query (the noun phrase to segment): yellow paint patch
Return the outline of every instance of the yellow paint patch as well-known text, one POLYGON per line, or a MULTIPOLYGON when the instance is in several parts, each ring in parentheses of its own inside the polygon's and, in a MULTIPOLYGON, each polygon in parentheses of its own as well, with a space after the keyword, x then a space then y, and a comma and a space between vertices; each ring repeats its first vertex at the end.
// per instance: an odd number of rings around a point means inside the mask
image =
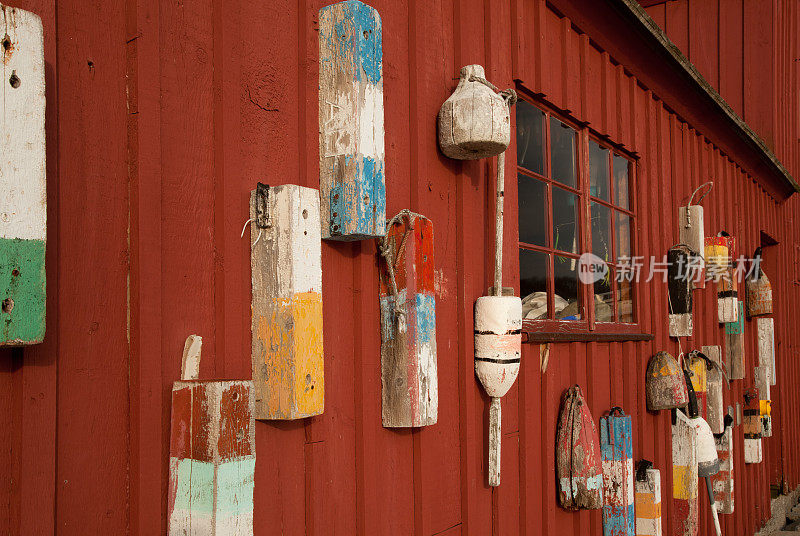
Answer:
POLYGON ((690 369, 692 373, 692 385, 696 393, 697 392, 707 392, 707 370, 705 361, 699 358, 697 359, 692 359, 690 365, 690 369))
POLYGON ((256 405, 264 411, 257 411, 258 415, 266 414, 268 419, 292 419, 321 414, 324 408, 323 344, 322 317, 322 301, 321 294, 313 292, 295 294, 291 299, 273 299, 274 306, 269 314, 259 315, 257 323, 257 339, 260 343, 259 362, 263 364, 260 371, 256 369, 254 376, 256 384, 256 405))
POLYGON ((636 518, 656 519, 661 517, 661 502, 654 502, 654 497, 652 493, 635 493, 635 514, 636 518))
POLYGON ((673 497, 676 499, 687 500, 697 497, 697 473, 686 466, 673 466, 673 497), (694 482, 692 482, 692 477, 694 477, 694 482))

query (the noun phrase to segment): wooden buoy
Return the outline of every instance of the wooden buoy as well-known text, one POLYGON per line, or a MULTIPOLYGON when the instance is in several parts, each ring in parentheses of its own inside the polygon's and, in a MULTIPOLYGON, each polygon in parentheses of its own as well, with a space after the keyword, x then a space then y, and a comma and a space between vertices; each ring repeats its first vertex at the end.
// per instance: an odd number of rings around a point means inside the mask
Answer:
POLYGON ((709 500, 710 507, 717 536, 722 536, 718 516, 711 480, 712 476, 718 473, 719 469, 719 464, 714 437, 710 427, 703 417, 697 417, 690 420, 697 434, 697 450, 698 472, 699 477, 705 479, 706 488, 709 500))
POLYGON ((693 251, 683 243, 670 248, 667 255, 668 269, 667 273, 669 326, 669 336, 674 337, 690 337, 692 333, 692 287, 690 275, 687 270, 693 251))
POLYGON ((590 411, 584 400, 579 386, 575 385, 569 388, 562 397, 557 433, 556 455, 559 501, 562 507, 574 510, 582 508, 589 509, 600 509, 603 505, 603 470, 597 432, 590 411))
POLYGON ((3 15, 0 21, 0 38, 4 40, 3 59, 3 78, 0 82, 0 97, 2 101, 2 125, 0 139, 0 190, 4 199, 0 221, 0 321, 0 346, 18 346, 42 343, 45 333, 46 293, 45 260, 47 208, 46 200, 45 107, 45 72, 43 28, 41 18, 30 11, 0 5, 3 15))
POLYGON ((185 343, 181 380, 174 383, 172 391, 172 407, 168 499, 168 535, 173 536, 209 534, 220 536, 253 536, 253 503, 255 464, 255 434, 253 382, 240 380, 198 380, 201 340, 196 336, 190 336, 185 343))
POLYGON ((664 409, 671 409, 684 407, 688 402, 688 394, 683 372, 674 358, 668 352, 658 352, 649 361, 646 373, 646 396, 647 410, 656 411, 664 409))
POLYGON ((602 461, 604 490, 603 497, 603 531, 605 536, 634 536, 635 532, 633 456, 632 451, 632 426, 631 417, 625 414, 621 408, 615 407, 610 410, 608 415, 600 418, 600 441, 602 461))
POLYGON ((382 258, 379 264, 381 329, 382 424, 386 427, 418 427, 437 423, 438 395, 434 271, 434 239, 432 222, 422 215, 403 210, 388 222, 386 238, 381 239, 380 248, 382 258))
POLYGON ((637 476, 635 484, 635 498, 636 536, 662 536, 661 487, 660 471, 649 466, 650 462, 642 460, 637 468, 637 476))
POLYGON ((760 366, 766 366, 769 371, 769 385, 776 385, 776 360, 774 338, 774 323, 773 318, 757 318, 756 322, 757 326, 758 356, 758 362, 760 366))
POLYGON ((381 18, 375 9, 357 0, 349 0, 321 8, 319 14, 319 162, 322 238, 334 240, 359 240, 384 236, 386 216, 383 79, 382 74, 382 35, 381 18))
POLYGON ((733 466, 734 462, 733 453, 733 435, 731 427, 727 427, 723 433, 715 435, 715 443, 720 466, 717 474, 711 477, 715 503, 718 505, 718 512, 725 514, 732 514, 734 511, 734 491, 733 466))
POLYGON ((510 118, 509 107, 501 96, 495 92, 496 89, 485 78, 484 68, 480 65, 469 65, 461 68, 458 85, 451 96, 443 103, 438 115, 438 129, 439 143, 442 153, 451 158, 458 159, 480 159, 497 155, 505 151, 510 142, 510 118))
MULTIPOLYGON (((707 182, 696 188, 691 195, 688 206, 679 207, 678 219, 679 237, 679 242, 689 247, 692 264, 702 271, 705 260, 705 233, 703 208, 699 203, 706 197, 713 187, 713 182, 707 182), (703 187, 708 187, 707 191, 698 197, 695 205, 695 196, 703 187)), ((705 288, 705 279, 701 273, 695 282, 689 283, 695 288, 705 288)))
POLYGON ((673 517, 674 535, 679 536, 695 536, 698 528, 698 476, 697 453, 697 436, 695 428, 687 417, 680 410, 673 410, 674 420, 672 427, 673 494, 673 517))
POLYGON ((744 451, 744 461, 751 464, 762 462, 762 437, 763 427, 760 409, 760 397, 758 389, 751 388, 746 391, 744 396, 745 402, 743 413, 744 451))
POLYGON ((723 231, 718 236, 705 238, 706 275, 717 285, 717 307, 719 323, 736 322, 738 310, 738 284, 735 270, 732 265, 735 253, 735 239, 723 231))
POLYGON ((726 361, 729 372, 728 376, 730 380, 744 379, 745 375, 744 358, 744 330, 745 320, 743 306, 741 299, 738 304, 737 322, 725 323, 725 347, 726 361))
POLYGON ((261 184, 251 192, 250 208, 252 245, 251 254, 252 300, 251 304, 252 376, 255 387, 255 419, 296 419, 322 414, 324 406, 323 331, 321 249, 319 219, 319 198, 317 190, 295 185, 268 186, 261 184))
POLYGON ((754 253, 753 258, 753 274, 748 276, 746 280, 747 308, 747 313, 748 317, 752 317, 770 314, 772 313, 772 291, 770 282, 762 268, 762 248, 758 247, 754 253))
POLYGON ((698 352, 693 352, 688 359, 692 385, 698 402, 699 412, 699 416, 705 418, 707 415, 707 365, 705 357, 698 352))
POLYGON ((761 365, 754 367, 754 385, 759 394, 759 413, 762 423, 762 437, 772 437, 772 431, 771 401, 770 386, 770 370, 768 366, 761 365))
POLYGON ((724 412, 723 387, 724 375, 721 354, 721 348, 718 346, 702 346, 702 353, 714 364, 711 366, 707 366, 706 373, 707 395, 707 410, 706 419, 714 434, 718 434, 723 432, 724 428, 724 412))

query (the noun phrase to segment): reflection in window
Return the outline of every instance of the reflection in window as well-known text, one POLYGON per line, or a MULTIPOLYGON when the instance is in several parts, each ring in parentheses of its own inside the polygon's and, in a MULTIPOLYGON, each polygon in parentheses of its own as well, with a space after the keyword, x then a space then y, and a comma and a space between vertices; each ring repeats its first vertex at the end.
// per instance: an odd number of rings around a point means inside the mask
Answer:
POLYGON ((633 292, 632 283, 629 281, 620 281, 615 283, 617 284, 617 295, 618 299, 617 303, 618 321, 625 323, 634 323, 633 308, 633 292))
POLYGON ((594 295, 595 321, 600 322, 613 322, 613 298, 611 284, 611 272, 609 271, 604 278, 594 283, 594 295))
POLYGON ((520 293, 522 297, 522 311, 524 319, 539 320, 547 318, 547 275, 548 255, 544 253, 521 249, 520 254, 520 293))
POLYGON ((609 151, 590 139, 589 144, 589 160, 590 182, 590 195, 597 197, 605 201, 610 201, 609 196, 609 151))
POLYGON ((553 217, 553 248, 559 250, 574 253, 578 253, 580 245, 579 242, 579 236, 577 224, 578 220, 578 196, 558 187, 553 187, 552 191, 553 217))
POLYGON ((559 256, 554 256, 554 266, 555 318, 559 320, 580 320, 582 311, 578 297, 579 293, 577 260, 575 259, 559 256))
POLYGON ((619 259, 623 257, 630 257, 630 219, 628 215, 620 212, 615 212, 616 241, 617 259, 615 262, 619 262, 619 259))
POLYGON ((615 197, 615 204, 620 207, 625 209, 629 208, 629 161, 623 157, 618 155, 614 155, 613 162, 615 197))
POLYGON ((591 216, 592 222, 591 226, 592 234, 592 252, 606 262, 610 262, 612 253, 610 236, 611 222, 611 209, 599 203, 591 202, 591 216))
POLYGON ((555 118, 551 117, 550 121, 551 151, 551 167, 552 169, 551 178, 556 181, 573 188, 576 188, 576 169, 575 146, 575 131, 571 128, 555 118))
POLYGON ((525 101, 521 100, 516 104, 517 158, 518 165, 538 174, 544 175, 544 138, 543 134, 544 118, 544 113, 525 101))
POLYGON ((519 241, 531 244, 545 246, 546 242, 545 220, 546 216, 546 187, 545 183, 522 174, 518 174, 518 201, 519 241))

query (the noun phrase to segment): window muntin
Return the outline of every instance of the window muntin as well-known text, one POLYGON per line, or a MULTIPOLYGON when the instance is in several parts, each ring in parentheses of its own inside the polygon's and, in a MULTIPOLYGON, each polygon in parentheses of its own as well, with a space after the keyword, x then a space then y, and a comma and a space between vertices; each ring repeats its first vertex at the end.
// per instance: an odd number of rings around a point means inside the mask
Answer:
POLYGON ((633 168, 631 160, 606 144, 591 137, 587 129, 574 126, 549 112, 521 99, 517 111, 517 134, 519 210, 520 284, 523 301, 523 319, 531 321, 566 321, 577 330, 585 329, 596 323, 633 324, 635 320, 633 296, 635 286, 627 281, 616 281, 620 260, 633 255, 633 230, 635 218, 630 197, 633 168), (580 284, 578 277, 578 257, 585 252, 592 252, 606 262, 609 268, 605 277, 591 285, 580 284))

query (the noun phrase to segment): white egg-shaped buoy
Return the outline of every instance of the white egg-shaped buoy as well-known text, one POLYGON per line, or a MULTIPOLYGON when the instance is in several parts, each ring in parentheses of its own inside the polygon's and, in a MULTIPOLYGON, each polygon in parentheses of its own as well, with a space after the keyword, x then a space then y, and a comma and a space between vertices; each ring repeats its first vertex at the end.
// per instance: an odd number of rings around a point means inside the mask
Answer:
POLYGON ((485 78, 484 68, 480 65, 469 65, 461 68, 459 83, 451 96, 443 103, 438 116, 439 144, 442 152, 452 159, 469 160, 485 158, 497 155, 505 151, 510 142, 510 118, 509 107, 503 98, 485 78))
POLYGON ((475 310, 475 372, 488 395, 494 398, 499 398, 505 395, 516 380, 520 366, 521 344, 522 310, 521 298, 514 296, 483 296, 476 299, 475 310))

